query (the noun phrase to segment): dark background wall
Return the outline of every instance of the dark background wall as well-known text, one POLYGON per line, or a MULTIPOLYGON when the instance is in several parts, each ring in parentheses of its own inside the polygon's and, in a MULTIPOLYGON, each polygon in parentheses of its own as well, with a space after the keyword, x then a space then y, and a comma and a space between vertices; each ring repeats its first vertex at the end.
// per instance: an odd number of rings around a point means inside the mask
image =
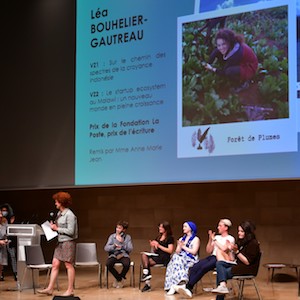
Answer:
MULTIPOLYGON (((18 222, 41 223, 49 218, 49 213, 55 209, 51 196, 64 186, 71 187, 74 183, 74 127, 75 25, 75 0, 5 0, 1 2, 2 12, 0 23, 2 50, 1 70, 2 74, 0 112, 1 143, 0 170, 0 185, 8 190, 0 190, 0 203, 9 202, 15 210, 18 222)), ((300 213, 299 191, 300 187, 299 181, 272 181, 270 182, 235 182, 116 187, 74 188, 66 188, 74 198, 73 208, 78 217, 80 230, 79 241, 97 241, 100 258, 103 263, 106 257, 103 247, 109 234, 114 231, 115 223, 120 219, 128 220, 130 225, 129 230, 134 242, 133 259, 139 264, 139 252, 148 249, 148 239, 156 237, 158 221, 166 220, 171 221, 176 239, 180 236, 182 223, 187 220, 192 220, 198 224, 199 234, 202 241, 200 255, 205 256, 205 247, 207 240, 207 230, 215 228, 220 218, 227 217, 234 221, 233 235, 239 222, 245 219, 254 220, 257 226, 257 233, 263 252, 262 262, 277 262, 300 263, 299 217, 300 213)), ((43 237, 42 242, 48 260, 50 261, 55 241, 47 242, 43 237)))
MULTIPOLYGON (((300 251, 299 228, 300 203, 299 199, 300 185, 298 181, 274 181, 270 182, 255 182, 188 184, 149 186, 115 187, 75 189, 67 189, 72 195, 74 200, 73 209, 78 217, 79 225, 79 241, 87 242, 92 241, 97 243, 100 260, 104 263, 107 254, 102 250, 109 234, 113 232, 117 221, 121 219, 129 221, 129 232, 132 236, 134 244, 133 259, 138 265, 140 261, 139 251, 149 250, 148 240, 155 237, 157 233, 157 224, 162 220, 167 220, 171 222, 176 239, 181 235, 182 223, 187 220, 192 220, 197 223, 201 242, 200 256, 204 258, 208 229, 215 229, 219 219, 225 217, 230 218, 233 222, 232 234, 236 236, 236 228, 239 222, 246 219, 254 220, 257 227, 257 236, 260 241, 263 252, 262 262, 283 262, 300 264, 300 251)), ((19 221, 35 220, 39 224, 49 218, 49 212, 55 209, 51 195, 59 190, 28 190, 24 191, 6 191, 0 192, 1 202, 10 202, 15 210, 19 221)), ((42 239, 47 258, 50 260, 55 242, 47 242, 42 239)), ((261 274, 266 277, 266 270, 262 269, 261 274)))

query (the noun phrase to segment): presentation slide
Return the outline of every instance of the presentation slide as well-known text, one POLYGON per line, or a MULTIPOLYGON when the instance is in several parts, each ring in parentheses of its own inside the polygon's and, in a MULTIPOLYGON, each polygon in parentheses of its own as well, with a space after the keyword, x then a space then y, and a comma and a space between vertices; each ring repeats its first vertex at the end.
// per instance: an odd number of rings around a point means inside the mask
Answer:
POLYGON ((75 152, 75 185, 141 184, 233 180, 254 180, 299 177, 298 129, 297 68, 293 62, 297 59, 296 9, 295 4, 288 1, 235 1, 235 5, 225 8, 221 1, 173 0, 160 1, 156 0, 91 1, 77 0, 75 152), (228 34, 233 42, 228 42, 224 35, 228 34))
MULTIPOLYGON (((178 65, 178 157, 196 157, 220 155, 229 155, 297 151, 297 110, 295 98, 296 90, 296 65, 286 57, 292 57, 295 47, 295 37, 289 35, 288 24, 292 27, 295 23, 292 6, 288 7, 288 0, 278 6, 278 1, 265 1, 251 5, 241 6, 178 18, 178 61, 183 63, 178 65), (244 51, 248 56, 244 55, 245 73, 251 75, 245 79, 246 86, 240 84, 239 79, 234 72, 234 59, 226 58, 225 72, 221 73, 219 61, 224 62, 218 56, 220 52, 211 40, 211 31, 216 27, 224 29, 224 25, 235 33, 243 33, 244 39, 244 51), (216 60, 217 72, 209 71, 207 63, 211 69, 216 60), (255 75, 251 77, 252 67, 257 71, 257 64, 261 68, 255 75), (269 27, 269 21, 276 18, 276 26, 269 27), (274 39, 282 42, 274 45, 274 39), (262 37, 262 27, 266 28, 265 32, 262 37), (290 81, 288 75, 288 69, 290 74, 290 81), (272 143, 266 143, 267 139, 272 143), (202 34, 205 29, 206 35, 202 34), (253 30, 256 25, 257 29, 253 30)), ((223 39, 216 39, 217 44, 223 39)))

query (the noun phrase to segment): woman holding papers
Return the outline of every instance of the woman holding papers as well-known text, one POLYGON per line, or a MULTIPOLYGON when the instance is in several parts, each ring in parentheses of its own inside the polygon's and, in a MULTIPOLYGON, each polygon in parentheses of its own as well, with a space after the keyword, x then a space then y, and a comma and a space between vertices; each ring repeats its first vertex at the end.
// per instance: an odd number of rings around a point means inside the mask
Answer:
POLYGON ((141 257, 143 268, 143 273, 141 281, 145 281, 145 285, 141 292, 151 291, 150 279, 153 278, 150 271, 150 267, 158 264, 162 264, 166 266, 170 260, 170 257, 173 252, 174 248, 174 240, 169 222, 165 221, 160 223, 158 228, 159 233, 155 240, 149 240, 149 244, 151 248, 151 252, 142 252, 141 257))
POLYGON ((75 270, 73 264, 75 260, 75 240, 78 236, 78 231, 77 218, 74 214, 69 208, 72 203, 72 199, 70 194, 65 192, 59 192, 54 194, 52 198, 54 199, 56 208, 59 210, 55 222, 51 222, 51 230, 58 232, 58 243, 55 249, 52 262, 52 270, 49 284, 47 288, 37 291, 41 294, 52 295, 54 286, 59 272, 59 267, 61 262, 63 262, 67 270, 68 282, 68 287, 66 291, 62 296, 72 296, 74 293, 73 289, 74 285, 75 277, 75 270))

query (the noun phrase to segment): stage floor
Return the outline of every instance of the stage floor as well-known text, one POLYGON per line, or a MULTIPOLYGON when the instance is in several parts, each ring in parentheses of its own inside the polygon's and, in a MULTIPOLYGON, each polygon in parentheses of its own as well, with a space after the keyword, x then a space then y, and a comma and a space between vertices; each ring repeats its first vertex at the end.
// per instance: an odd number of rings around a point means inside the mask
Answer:
MULTIPOLYGON (((91 269, 86 270, 78 269, 76 273, 76 283, 75 296, 79 296, 81 300, 134 300, 160 300, 164 299, 169 300, 183 299, 181 295, 167 296, 163 289, 163 275, 158 273, 153 275, 152 286, 152 292, 141 293, 138 288, 138 277, 136 273, 136 288, 129 287, 129 277, 123 289, 109 288, 104 287, 101 289, 97 284, 97 273, 91 269)), ((30 300, 35 299, 39 300, 46 299, 52 299, 54 295, 60 295, 65 291, 67 280, 64 270, 60 271, 59 281, 60 291, 54 291, 53 296, 47 296, 38 294, 34 295, 33 289, 26 289, 21 292, 16 290, 16 283, 11 275, 6 276, 4 281, 0 282, 0 300, 30 300)), ((267 278, 258 278, 257 283, 263 300, 299 300, 298 293, 298 285, 296 281, 284 282, 272 282, 267 285, 267 278)), ((213 281, 207 274, 198 285, 197 290, 197 294, 193 296, 193 299, 211 300, 215 300, 215 295, 209 292, 204 292, 202 287, 211 287, 213 281)), ((246 282, 244 290, 244 300, 257 299, 257 296, 254 287, 251 282, 246 282)), ((39 281, 41 285, 45 283, 46 276, 41 273, 39 281)), ((237 299, 237 296, 232 292, 225 299, 237 299)), ((111 286, 113 281, 111 274, 109 278, 111 286)), ((236 291, 236 285, 234 287, 236 291)))

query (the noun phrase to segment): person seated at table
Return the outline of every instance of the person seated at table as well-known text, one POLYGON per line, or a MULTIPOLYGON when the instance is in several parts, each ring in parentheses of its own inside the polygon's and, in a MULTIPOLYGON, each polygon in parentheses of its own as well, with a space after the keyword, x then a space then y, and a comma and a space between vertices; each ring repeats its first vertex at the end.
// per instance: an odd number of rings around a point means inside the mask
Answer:
POLYGON ((222 260, 216 261, 217 281, 217 288, 213 289, 211 292, 219 294, 216 299, 220 300, 224 299, 225 294, 229 293, 227 286, 227 280, 232 278, 233 276, 242 275, 256 275, 259 262, 260 252, 260 248, 259 243, 256 238, 254 231, 255 226, 249 221, 244 221, 239 224, 238 229, 238 235, 237 244, 232 247, 232 250, 236 257, 236 265, 222 260))
POLYGON ((164 221, 159 224, 158 229, 159 233, 155 240, 149 240, 149 244, 151 249, 150 253, 142 252, 141 257, 143 268, 143 273, 141 281, 145 281, 145 285, 141 292, 151 291, 151 287, 150 280, 152 276, 149 268, 157 264, 163 264, 165 267, 170 262, 170 257, 174 250, 174 239, 171 227, 168 221, 164 221), (151 255, 152 252, 155 255, 151 255))

